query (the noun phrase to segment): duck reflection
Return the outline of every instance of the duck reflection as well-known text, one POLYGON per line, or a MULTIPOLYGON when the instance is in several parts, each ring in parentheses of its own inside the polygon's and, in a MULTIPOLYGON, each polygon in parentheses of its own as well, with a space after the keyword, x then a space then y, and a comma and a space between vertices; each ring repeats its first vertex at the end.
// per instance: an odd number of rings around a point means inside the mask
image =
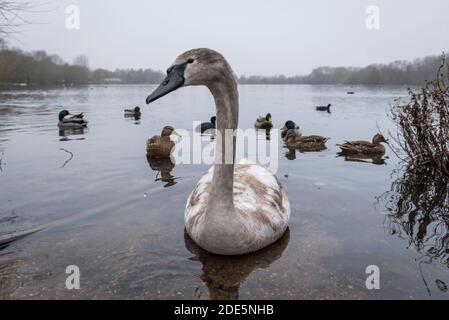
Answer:
POLYGON ((290 160, 295 160, 296 158, 296 149, 294 148, 287 148, 288 151, 284 154, 287 159, 290 160))
POLYGON ((344 157, 345 161, 367 163, 377 165, 385 165, 386 163, 386 159, 388 158, 381 156, 383 155, 349 155, 341 153, 337 153, 337 157, 344 157))
MULTIPOLYGON (((422 263, 430 264, 435 261, 438 261, 449 267, 449 178, 438 176, 432 170, 426 169, 422 169, 418 171, 407 168, 392 184, 391 189, 378 198, 378 202, 384 204, 387 210, 387 218, 386 223, 389 233, 407 241, 409 246, 419 253, 422 256, 418 259, 421 267, 422 263)), ((438 289, 443 287, 439 284, 438 289)), ((427 284, 423 276, 423 281, 427 284)))
POLYGON ((157 173, 155 181, 161 181, 165 183, 164 188, 170 187, 176 184, 177 184, 176 179, 171 173, 175 166, 176 165, 172 163, 170 158, 166 159, 152 158, 148 155, 146 157, 150 167, 153 171, 157 171, 159 173, 157 173))
POLYGON ((198 247, 185 231, 184 236, 186 248, 195 256, 190 259, 202 262, 202 273, 201 278, 209 290, 209 298, 215 300, 235 300, 239 298, 239 290, 241 285, 245 280, 255 269, 262 268, 267 268, 274 262, 280 258, 288 245, 290 236, 288 229, 283 237, 270 246, 254 253, 241 256, 223 256, 212 254, 198 247))
POLYGON ((81 140, 85 140, 85 137, 78 137, 76 136, 81 136, 87 133, 87 128, 61 128, 60 127, 59 132, 60 141, 66 141, 81 140))

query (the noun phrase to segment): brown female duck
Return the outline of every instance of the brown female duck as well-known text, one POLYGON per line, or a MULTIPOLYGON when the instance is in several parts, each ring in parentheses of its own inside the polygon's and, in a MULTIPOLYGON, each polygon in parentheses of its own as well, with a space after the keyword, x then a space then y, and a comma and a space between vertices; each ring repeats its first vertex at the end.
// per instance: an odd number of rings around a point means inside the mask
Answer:
POLYGON ((336 144, 342 150, 341 154, 346 155, 354 154, 371 155, 375 154, 376 155, 383 155, 385 152, 385 148, 381 143, 387 143, 387 140, 380 134, 376 134, 373 138, 372 142, 366 141, 347 141, 342 144, 336 144))
POLYGON ((160 136, 158 135, 154 136, 147 141, 146 150, 147 148, 147 156, 150 158, 170 158, 172 149, 174 148, 175 144, 169 137, 174 133, 175 133, 175 129, 171 126, 167 126, 163 128, 160 136))

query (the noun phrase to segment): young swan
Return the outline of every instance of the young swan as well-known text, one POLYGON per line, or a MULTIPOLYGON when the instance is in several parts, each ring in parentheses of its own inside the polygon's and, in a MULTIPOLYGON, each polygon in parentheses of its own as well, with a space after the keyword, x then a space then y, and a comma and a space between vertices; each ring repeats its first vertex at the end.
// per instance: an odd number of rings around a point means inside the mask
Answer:
POLYGON ((376 134, 373 138, 372 142, 364 141, 346 141, 345 143, 336 145, 342 150, 341 154, 344 155, 356 154, 373 155, 383 155, 385 152, 385 148, 381 143, 387 143, 387 140, 380 134, 376 134))
POLYGON ((204 85, 211 91, 216 104, 217 124, 216 154, 215 165, 204 174, 187 200, 185 212, 185 225, 187 233, 200 247, 212 253, 224 255, 237 255, 250 253, 266 247, 281 238, 287 228, 290 215, 290 205, 286 195, 279 181, 271 171, 259 165, 247 163, 235 165, 235 138, 232 134, 238 125, 238 93, 236 79, 230 66, 221 54, 209 49, 193 49, 180 55, 167 71, 167 76, 163 82, 147 99, 148 104, 183 86, 204 85))

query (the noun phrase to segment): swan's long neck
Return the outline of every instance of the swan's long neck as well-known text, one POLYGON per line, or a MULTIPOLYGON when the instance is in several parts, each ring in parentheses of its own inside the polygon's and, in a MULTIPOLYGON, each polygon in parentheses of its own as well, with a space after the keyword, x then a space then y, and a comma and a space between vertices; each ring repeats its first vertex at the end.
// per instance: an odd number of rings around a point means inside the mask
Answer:
POLYGON ((217 135, 215 154, 215 165, 210 196, 207 208, 208 215, 228 214, 234 209, 233 198, 233 187, 235 151, 236 140, 233 133, 238 126, 238 96, 237 83, 231 71, 229 74, 224 75, 223 80, 208 86, 214 98, 216 106, 217 121, 216 125, 217 135))

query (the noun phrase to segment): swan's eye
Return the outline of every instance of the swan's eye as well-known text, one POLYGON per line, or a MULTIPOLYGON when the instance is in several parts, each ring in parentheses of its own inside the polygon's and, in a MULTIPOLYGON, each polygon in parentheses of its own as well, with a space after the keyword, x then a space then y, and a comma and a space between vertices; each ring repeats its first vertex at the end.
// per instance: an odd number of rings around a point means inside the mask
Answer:
POLYGON ((194 59, 191 58, 187 60, 187 64, 188 62, 190 64, 194 62, 194 59))

